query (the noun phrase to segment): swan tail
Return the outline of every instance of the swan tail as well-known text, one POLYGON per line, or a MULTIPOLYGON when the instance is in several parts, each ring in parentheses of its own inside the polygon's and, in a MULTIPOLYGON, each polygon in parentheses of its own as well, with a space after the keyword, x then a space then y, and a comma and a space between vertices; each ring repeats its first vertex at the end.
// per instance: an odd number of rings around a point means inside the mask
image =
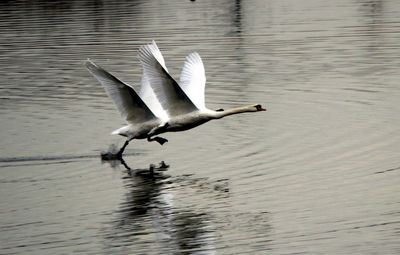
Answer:
POLYGON ((123 127, 122 127, 111 132, 111 135, 115 135, 128 136, 127 133, 129 129, 129 126, 125 126, 123 127))

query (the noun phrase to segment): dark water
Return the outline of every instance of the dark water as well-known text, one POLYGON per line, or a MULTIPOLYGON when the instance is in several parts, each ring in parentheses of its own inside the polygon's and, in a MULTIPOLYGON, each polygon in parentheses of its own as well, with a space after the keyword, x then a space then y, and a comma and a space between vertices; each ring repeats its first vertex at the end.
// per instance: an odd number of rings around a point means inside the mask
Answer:
POLYGON ((0 5, 0 130, 0 254, 400 254, 400 212, 400 3, 396 1, 199 1, 3 1, 0 5), (232 116, 182 133, 166 134, 170 142, 162 146, 137 140, 128 147, 124 164, 101 163, 99 153, 113 143, 121 145, 125 139, 108 135, 124 123, 98 83, 83 67, 84 60, 90 58, 129 83, 139 86, 141 69, 137 56, 137 47, 153 39, 157 41, 171 73, 178 78, 186 54, 197 50, 204 60, 207 75, 206 102, 210 109, 227 108, 259 103, 268 108, 267 112, 232 116), (137 172, 163 160, 171 167, 153 178, 137 172))

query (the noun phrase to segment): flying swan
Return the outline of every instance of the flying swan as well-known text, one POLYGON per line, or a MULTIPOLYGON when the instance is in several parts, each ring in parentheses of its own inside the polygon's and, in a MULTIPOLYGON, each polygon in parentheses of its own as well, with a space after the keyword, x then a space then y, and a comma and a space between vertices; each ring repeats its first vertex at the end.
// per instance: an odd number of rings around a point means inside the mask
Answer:
POLYGON ((215 111, 205 108, 204 92, 206 80, 204 67, 199 54, 195 52, 188 55, 181 73, 179 85, 169 74, 162 55, 155 42, 150 43, 139 48, 139 56, 143 69, 140 94, 136 93, 134 89, 88 59, 85 64, 90 73, 99 81, 123 118, 127 121, 128 125, 121 127, 110 134, 118 134, 127 138, 124 144, 117 153, 110 153, 102 154, 102 159, 121 159, 126 147, 132 139, 146 139, 150 141, 156 141, 162 145, 169 140, 156 135, 168 132, 184 131, 195 127, 214 119, 219 119, 229 115, 248 112, 266 111, 260 104, 226 110, 220 109, 215 111))

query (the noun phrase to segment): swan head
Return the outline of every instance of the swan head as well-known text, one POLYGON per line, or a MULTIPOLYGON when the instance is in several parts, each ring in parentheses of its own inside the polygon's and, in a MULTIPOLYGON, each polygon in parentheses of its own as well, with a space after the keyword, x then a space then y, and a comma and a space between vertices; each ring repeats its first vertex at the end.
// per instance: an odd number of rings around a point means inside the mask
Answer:
POLYGON ((254 107, 255 110, 253 111, 266 111, 266 109, 264 108, 259 104, 251 106, 254 107))

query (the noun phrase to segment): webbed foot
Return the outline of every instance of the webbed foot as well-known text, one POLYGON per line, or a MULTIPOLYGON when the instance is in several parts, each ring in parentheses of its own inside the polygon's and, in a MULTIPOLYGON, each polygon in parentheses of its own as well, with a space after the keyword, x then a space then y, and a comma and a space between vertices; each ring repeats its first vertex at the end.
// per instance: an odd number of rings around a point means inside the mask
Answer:
POLYGON ((161 145, 162 145, 167 142, 168 142, 168 140, 164 138, 160 137, 155 137, 154 139, 161 145))
POLYGON ((114 146, 110 148, 110 151, 106 152, 102 152, 101 155, 101 159, 106 161, 111 160, 120 160, 122 159, 122 155, 126 147, 129 143, 129 140, 128 140, 126 141, 125 141, 124 145, 120 148, 118 152, 115 152, 115 146, 113 145, 114 146))
POLYGON ((101 155, 101 159, 105 161, 114 160, 121 160, 122 158, 122 153, 118 153, 106 152, 102 152, 101 155))
POLYGON ((156 141, 161 145, 165 144, 164 143, 168 142, 168 140, 164 138, 160 137, 156 137, 152 138, 148 137, 147 139, 150 143, 152 141, 156 141))

